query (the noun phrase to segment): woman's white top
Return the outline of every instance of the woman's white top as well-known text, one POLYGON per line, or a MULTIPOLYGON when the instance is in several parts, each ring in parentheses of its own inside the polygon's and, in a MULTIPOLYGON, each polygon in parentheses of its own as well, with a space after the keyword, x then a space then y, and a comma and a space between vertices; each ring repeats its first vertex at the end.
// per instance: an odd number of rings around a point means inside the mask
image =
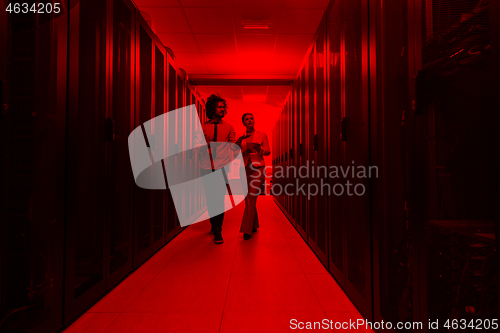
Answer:
POLYGON ((241 149, 243 153, 244 163, 246 167, 249 163, 250 160, 255 167, 261 167, 265 166, 265 164, 263 156, 267 156, 270 155, 270 150, 267 136, 265 132, 259 131, 255 131, 251 133, 244 133, 247 134, 252 134, 249 138, 242 140, 241 149), (247 143, 256 143, 261 144, 262 149, 262 153, 253 153, 245 154, 247 147, 247 143))

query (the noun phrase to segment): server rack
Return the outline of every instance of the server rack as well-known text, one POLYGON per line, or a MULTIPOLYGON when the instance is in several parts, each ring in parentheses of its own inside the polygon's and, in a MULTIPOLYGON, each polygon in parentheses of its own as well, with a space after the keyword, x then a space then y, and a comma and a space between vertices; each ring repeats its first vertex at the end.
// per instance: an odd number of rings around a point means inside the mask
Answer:
MULTIPOLYGON (((153 73, 154 91, 154 95, 153 102, 154 102, 152 118, 164 114, 166 110, 165 86, 166 64, 166 51, 161 42, 155 34, 153 40, 153 59, 154 69, 153 73)), ((159 248, 165 244, 166 217, 168 213, 165 203, 166 199, 166 191, 151 191, 153 206, 152 237, 152 253, 156 252, 159 248)), ((151 132, 156 136, 158 131, 163 131, 163 134, 158 133, 160 137, 165 138, 165 124, 154 122, 154 126, 158 128, 151 132)), ((155 141, 155 149, 159 149, 165 147, 164 143, 157 142, 155 141)))
MULTIPOLYGON (((153 59, 154 35, 146 21, 139 12, 136 12, 136 17, 137 23, 135 27, 136 37, 136 75, 137 79, 136 90, 136 105, 135 122, 134 127, 140 126, 144 123, 153 118, 154 112, 154 63, 153 59)), ((153 195, 152 190, 134 187, 134 260, 133 264, 134 268, 139 267, 152 254, 153 248, 153 223, 155 216, 153 195)), ((147 138, 150 147, 155 147, 155 140, 152 136, 147 138)), ((153 171, 151 167, 151 177, 153 171)))
POLYGON ((412 86, 416 103, 415 115, 417 126, 414 157, 420 158, 425 170, 417 175, 425 185, 419 188, 426 195, 419 203, 423 209, 423 213, 416 216, 419 220, 417 238, 424 254, 418 267, 421 284, 420 305, 422 320, 470 319, 486 319, 494 318, 498 310, 495 271, 496 265, 494 223, 495 212, 494 195, 494 145, 493 106, 491 65, 490 16, 490 6, 488 1, 464 1, 446 10, 448 16, 447 20, 437 20, 445 11, 434 0, 412 5, 423 13, 414 27, 414 39, 421 48, 415 50, 415 74, 417 78, 412 86))
MULTIPOLYGON (((298 129, 297 133, 298 139, 298 166, 297 171, 302 167, 306 167, 306 161, 307 157, 306 154, 308 153, 306 141, 306 130, 307 126, 306 117, 306 99, 305 95, 306 89, 306 69, 304 65, 301 71, 298 79, 299 83, 299 88, 297 94, 297 119, 298 129)), ((307 211, 308 207, 306 195, 301 192, 298 196, 298 218, 297 223, 301 227, 297 229, 303 238, 307 239, 307 211)), ((304 186, 307 188, 307 179, 299 177, 298 187, 304 186)))
MULTIPOLYGON (((285 168, 289 169, 291 157, 289 145, 290 147, 289 117, 289 104, 290 103, 286 102, 284 108, 284 140, 285 140, 283 144, 284 144, 283 148, 285 153, 285 168)), ((284 195, 284 206, 286 211, 289 212, 290 210, 290 196, 286 195, 286 192, 284 195)))
POLYGON ((65 172, 64 162, 65 144, 67 52, 67 12, 48 15, 42 18, 32 13, 14 16, 3 10, 0 14, 0 109, 0 156, 2 188, 0 192, 2 197, 0 236, 0 260, 2 264, 0 276, 0 331, 28 331, 39 332, 54 331, 61 325, 63 313, 63 279, 65 172))
POLYGON ((414 238, 411 233, 411 226, 409 222, 408 179, 407 165, 408 141, 411 134, 407 119, 410 113, 409 86, 409 60, 408 45, 409 27, 402 18, 408 17, 409 9, 406 1, 395 1, 382 6, 372 4, 370 34, 370 57, 375 64, 371 64, 370 74, 375 79, 370 82, 371 98, 371 143, 372 164, 379 166, 380 173, 378 178, 372 179, 373 249, 374 319, 378 321, 383 320, 407 322, 415 322, 419 320, 416 314, 414 301, 418 295, 418 282, 412 280, 412 273, 415 269, 411 262, 411 254, 414 250, 414 238))
MULTIPOLYGON (((315 75, 316 45, 312 42, 308 56, 307 54, 306 75, 307 92, 306 96, 307 110, 306 114, 307 142, 306 147, 307 151, 306 155, 306 159, 309 163, 308 169, 313 169, 317 162, 317 155, 314 144, 314 137, 316 133, 316 123, 317 111, 315 103, 316 94, 315 75)), ((316 252, 317 248, 317 235, 316 233, 318 220, 317 217, 317 207, 318 201, 317 194, 313 196, 307 197, 308 210, 307 215, 308 219, 307 232, 307 240, 310 247, 316 252)), ((310 174, 308 178, 308 185, 312 188, 318 185, 317 178, 310 174)))
POLYGON ((106 117, 109 113, 109 83, 107 74, 108 68, 109 47, 106 42, 108 33, 107 28, 107 2, 89 1, 82 3, 69 2, 73 7, 69 14, 70 27, 68 64, 69 70, 69 83, 67 120, 66 155, 67 170, 66 183, 65 276, 65 319, 74 317, 91 305, 97 297, 105 292, 105 234, 107 197, 106 162, 106 148, 109 144, 104 134, 106 117))
MULTIPOLYGON (((177 131, 176 136, 176 145, 178 154, 176 158, 176 164, 177 168, 181 170, 182 175, 182 179, 185 179, 186 170, 184 166, 186 165, 186 154, 184 150, 186 141, 186 136, 185 131, 177 131)), ((179 69, 177 72, 177 108, 181 108, 185 106, 185 94, 184 96, 185 87, 183 74, 179 69)), ((176 129, 185 128, 186 124, 184 114, 181 115, 177 110, 176 113, 176 122, 177 124, 176 129)), ((181 217, 185 219, 186 217, 186 203, 183 199, 181 211, 181 217)), ((176 222, 176 226, 178 226, 178 219, 176 222)), ((182 194, 184 196, 184 188, 182 194)))
MULTIPOLYGON (((291 130, 292 146, 292 157, 293 159, 291 165, 294 169, 298 169, 299 149, 300 145, 299 136, 297 131, 298 114, 298 80, 296 80, 292 91, 290 96, 291 100, 291 118, 292 126, 291 130)), ((291 199, 291 210, 290 214, 293 218, 293 224, 297 229, 298 222, 297 224, 299 213, 299 201, 298 196, 293 196, 291 199)), ((292 181, 291 178, 287 180, 292 181)))
MULTIPOLYGON (((342 119, 343 83, 342 76, 343 58, 341 55, 343 51, 342 37, 341 12, 342 9, 340 1, 334 1, 327 10, 327 33, 328 55, 327 76, 328 96, 327 100, 329 120, 328 121, 329 127, 328 131, 329 135, 328 148, 328 165, 339 165, 343 155, 342 146, 342 119)), ((341 287, 345 289, 345 261, 344 257, 345 247, 344 207, 341 197, 333 195, 329 197, 329 231, 328 235, 329 247, 329 269, 341 287)), ((338 181, 337 179, 329 179, 333 192, 338 181)))
MULTIPOLYGON (((7 331, 18 330, 39 332, 56 331, 74 320, 182 229, 176 222, 175 211, 169 192, 143 190, 134 185, 128 149, 128 136, 133 129, 154 117, 184 105, 184 92, 190 92, 189 100, 197 105, 201 119, 205 118, 204 103, 194 87, 178 91, 177 86, 188 86, 173 58, 152 31, 131 1, 124 0, 90 1, 81 2, 74 0, 64 4, 59 15, 13 15, 1 12, 0 39, 2 46, 0 74, 2 104, 6 105, 0 117, 2 139, 7 143, 2 149, 2 165, 6 165, 5 179, 9 185, 1 195, 9 199, 6 212, 2 211, 2 225, 1 330, 7 331)), ((155 133, 163 127, 153 124, 148 142, 151 148, 167 147, 166 142, 155 142, 155 133)), ((205 203, 186 205, 184 214, 204 211, 205 203)), ((197 162, 186 164, 186 172, 196 173, 199 166, 197 162)), ((181 118, 178 125, 185 126, 190 121, 181 118)), ((178 142, 185 145, 189 133, 178 142)))
MULTIPOLYGON (((168 79, 167 92, 168 108, 168 112, 175 112, 177 105, 177 88, 176 69, 174 61, 169 61, 168 64, 167 81, 168 79)), ((178 220, 176 212, 174 206, 173 198, 171 193, 167 193, 168 199, 168 210, 167 229, 167 233, 175 230, 177 225, 176 221, 178 220)), ((176 136, 175 132, 170 132, 167 134, 169 142, 176 142, 176 136)), ((169 146, 176 147, 170 144, 169 146)))
POLYGON ((112 47, 110 51, 110 64, 111 104, 109 110, 109 115, 106 120, 106 124, 110 142, 108 146, 108 162, 109 192, 107 196, 109 201, 108 208, 109 224, 107 228, 106 257, 107 277, 106 286, 108 290, 122 280, 125 275, 132 270, 133 246, 133 214, 132 210, 134 187, 132 170, 129 166, 128 135, 134 129, 135 101, 135 53, 132 46, 135 45, 135 35, 132 30, 136 23, 135 8, 130 2, 116 0, 112 2, 111 18, 110 39, 112 47))
MULTIPOLYGON (((274 135, 282 141, 279 130, 284 119, 290 129, 284 140, 296 145, 298 161, 290 161, 298 167, 324 156, 329 166, 377 166, 370 178, 359 180, 367 193, 363 196, 329 196, 325 232, 319 217, 320 197, 307 201, 301 195, 294 198, 277 198, 277 202, 299 232, 324 263, 325 254, 320 251, 318 235, 326 233, 327 265, 329 270, 366 319, 413 323, 431 320, 491 319, 498 311, 497 299, 495 231, 493 223, 493 145, 489 27, 489 3, 485 1, 467 1, 443 8, 438 1, 349 1, 337 0, 330 3, 326 13, 326 57, 323 61, 326 72, 326 115, 322 118, 318 102, 321 98, 319 57, 321 43, 318 31, 300 69, 290 93, 291 106, 289 119, 286 103, 274 135), (316 153, 322 143, 318 117, 325 120, 326 155, 316 153), (462 133, 473 133, 467 140, 462 133)), ((330 178, 330 185, 345 184, 357 177, 349 177, 341 182, 330 178)), ((277 146, 277 162, 281 160, 281 152, 277 146)), ((309 179, 307 184, 314 184, 317 179, 309 179)), ((425 326, 413 331, 428 331, 425 326)))
MULTIPOLYGON (((344 154, 344 168, 356 166, 363 166, 367 169, 370 165, 369 156, 368 75, 362 75, 368 71, 368 1, 342 1, 343 12, 344 58, 345 65, 344 80, 344 104, 345 138, 343 142, 344 154)), ((367 178, 357 179, 349 175, 347 181, 364 185, 365 193, 361 195, 344 196, 345 216, 345 224, 347 236, 347 243, 345 255, 346 291, 362 313, 371 319, 371 245, 370 214, 370 184, 367 178)))
POLYGON ((310 219, 315 222, 310 224, 309 243, 311 247, 326 266, 328 264, 326 244, 327 234, 328 208, 327 202, 329 195, 328 188, 324 185, 328 183, 327 159, 328 153, 326 146, 327 121, 326 104, 326 68, 325 64, 326 48, 326 12, 318 28, 317 37, 315 41, 313 51, 311 51, 309 67, 310 71, 309 76, 311 80, 309 86, 314 93, 310 95, 310 107, 314 110, 312 120, 310 120, 310 135, 309 135, 311 154, 311 167, 314 171, 314 175, 311 173, 312 181, 316 186, 318 193, 310 203, 313 207, 310 211, 310 219))
MULTIPOLYGON (((292 138, 297 148, 295 167, 318 171, 317 165, 331 165, 345 168, 359 165, 369 169, 368 75, 364 74, 368 68, 368 13, 366 1, 334 1, 326 12, 300 69, 291 95, 295 98, 295 116, 292 120, 292 138), (330 112, 324 112, 328 104, 330 112)), ((362 178, 361 183, 366 192, 366 196, 319 195, 310 197, 301 193, 291 200, 296 200, 294 223, 300 233, 323 263, 328 264, 333 275, 365 316, 371 319, 371 246, 370 181, 362 178)), ((318 175, 308 177, 298 177, 299 186, 320 188, 321 182, 318 175)), ((335 179, 328 179, 330 186, 342 185, 344 189, 356 184, 355 177, 350 176, 340 183, 335 179)), ((290 140, 290 136, 281 135, 282 123, 286 118, 285 111, 279 121, 278 133, 280 145, 290 140)), ((285 211, 287 198, 278 198, 285 211)), ((278 160, 283 161, 283 152, 279 150, 278 160)))
MULTIPOLYGON (((186 147, 192 147, 192 143, 191 139, 192 139, 191 133, 194 133, 193 129, 194 123, 190 116, 189 112, 186 116, 186 147)), ((192 175, 193 167, 193 163, 191 151, 186 153, 187 176, 187 179, 193 179, 193 173, 192 175)), ((194 95, 189 84, 186 84, 185 98, 186 100, 186 107, 190 109, 192 104, 194 100, 194 95)), ((190 196, 186 204, 186 209, 188 216, 192 216, 194 213, 194 201, 190 196)))

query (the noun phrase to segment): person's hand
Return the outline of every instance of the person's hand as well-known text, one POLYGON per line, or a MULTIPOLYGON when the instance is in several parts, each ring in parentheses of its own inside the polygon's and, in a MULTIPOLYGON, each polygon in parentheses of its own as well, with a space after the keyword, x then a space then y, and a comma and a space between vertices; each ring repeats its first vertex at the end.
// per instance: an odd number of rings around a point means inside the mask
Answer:
POLYGON ((263 154, 263 152, 264 152, 261 144, 256 144, 254 150, 255 148, 255 151, 259 154, 263 154))
POLYGON ((242 135, 238 140, 240 142, 245 139, 249 138, 251 135, 249 134, 244 134, 246 135, 242 135))

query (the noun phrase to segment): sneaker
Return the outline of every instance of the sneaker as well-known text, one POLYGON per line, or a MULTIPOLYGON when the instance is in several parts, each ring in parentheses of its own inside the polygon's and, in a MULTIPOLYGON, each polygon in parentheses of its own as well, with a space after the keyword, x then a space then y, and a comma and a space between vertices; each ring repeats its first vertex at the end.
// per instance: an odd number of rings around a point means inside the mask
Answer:
POLYGON ((244 240, 246 240, 250 239, 252 235, 251 234, 247 234, 245 232, 243 236, 244 240))
POLYGON ((221 230, 215 230, 214 233, 214 243, 217 244, 222 244, 224 242, 223 239, 221 232, 221 230))

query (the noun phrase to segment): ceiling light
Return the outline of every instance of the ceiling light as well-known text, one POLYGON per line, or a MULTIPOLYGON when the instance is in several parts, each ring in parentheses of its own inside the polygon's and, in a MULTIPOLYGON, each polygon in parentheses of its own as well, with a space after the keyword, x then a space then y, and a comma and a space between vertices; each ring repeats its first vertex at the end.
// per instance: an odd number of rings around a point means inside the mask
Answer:
POLYGON ((243 21, 243 28, 246 29, 255 29, 259 30, 268 29, 270 28, 270 22, 266 20, 246 20, 248 21, 243 21))

